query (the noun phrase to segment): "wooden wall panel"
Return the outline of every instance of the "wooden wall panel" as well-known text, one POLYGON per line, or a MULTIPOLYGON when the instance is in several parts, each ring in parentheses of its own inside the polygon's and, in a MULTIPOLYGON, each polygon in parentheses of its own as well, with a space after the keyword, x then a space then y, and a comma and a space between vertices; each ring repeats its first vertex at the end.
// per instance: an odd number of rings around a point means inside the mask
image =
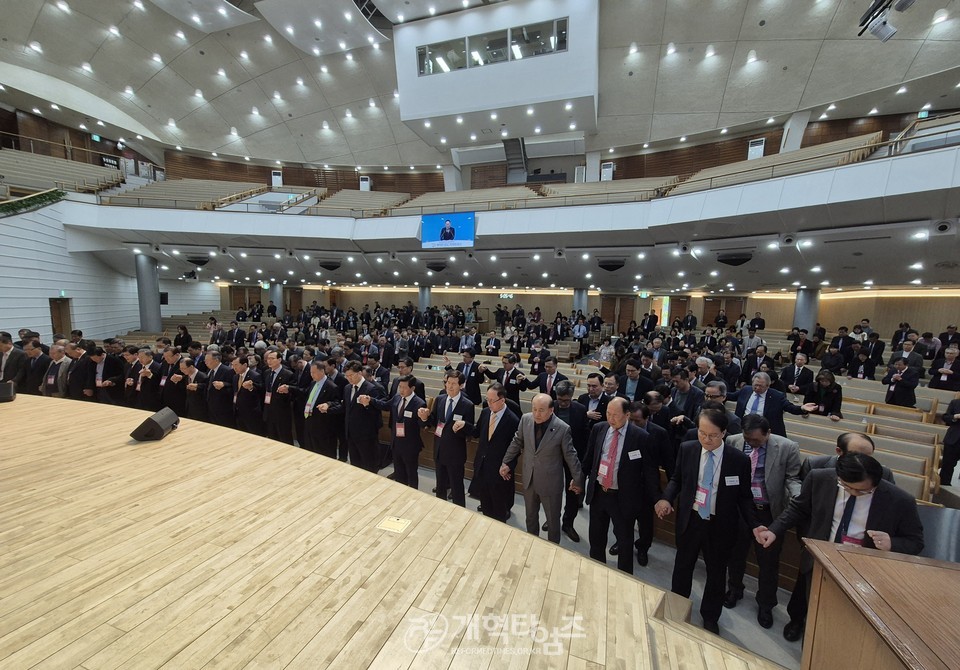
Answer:
POLYGON ((735 138, 718 142, 659 152, 613 159, 616 166, 614 174, 616 179, 641 178, 691 174, 705 168, 746 160, 749 141, 761 137, 766 138, 765 155, 776 154, 779 150, 783 130, 777 129, 747 137, 735 138))
POLYGON ((507 167, 506 162, 493 164, 479 165, 471 167, 471 172, 470 189, 477 189, 497 187, 506 185, 507 167))
POLYGON ((803 147, 812 146, 851 137, 882 131, 884 140, 890 140, 917 118, 914 114, 878 116, 850 119, 816 121, 808 124, 805 130, 801 145, 803 147))

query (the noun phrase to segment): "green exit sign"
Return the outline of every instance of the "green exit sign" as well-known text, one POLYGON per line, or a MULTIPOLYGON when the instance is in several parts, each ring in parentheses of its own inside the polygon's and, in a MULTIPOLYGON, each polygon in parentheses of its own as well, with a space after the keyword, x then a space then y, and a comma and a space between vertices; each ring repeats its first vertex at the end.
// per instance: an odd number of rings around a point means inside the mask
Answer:
POLYGON ((62 289, 59 292, 59 297, 62 298, 66 297, 66 291, 62 289))

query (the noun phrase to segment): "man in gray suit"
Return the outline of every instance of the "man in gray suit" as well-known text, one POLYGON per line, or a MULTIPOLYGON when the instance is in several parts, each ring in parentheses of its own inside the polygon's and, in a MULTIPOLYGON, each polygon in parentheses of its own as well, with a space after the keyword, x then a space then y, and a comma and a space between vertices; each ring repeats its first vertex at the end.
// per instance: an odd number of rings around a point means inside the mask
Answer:
POLYGON ((564 497, 564 462, 571 473, 570 490, 578 494, 583 491, 584 477, 568 424, 553 415, 554 400, 547 394, 541 393, 533 397, 531 413, 523 415, 518 429, 502 460, 500 475, 507 481, 513 476, 509 464, 523 452, 523 477, 527 532, 540 536, 540 507, 542 503, 546 515, 549 541, 559 544, 561 532, 561 510, 564 497))
POLYGON ((65 349, 63 345, 51 345, 50 352, 51 361, 45 373, 42 388, 42 395, 63 398, 67 397, 67 385, 68 373, 72 360, 65 355, 65 349))
MULTIPOLYGON (((751 460, 751 489, 756 517, 761 524, 767 526, 783 512, 790 500, 800 493, 801 485, 800 477, 801 459, 798 442, 771 433, 768 420, 761 415, 747 414, 742 421, 743 434, 728 437, 727 444, 745 453, 751 460)), ((777 605, 779 558, 782 545, 782 537, 766 549, 755 542, 751 530, 741 522, 738 538, 728 565, 728 589, 724 602, 724 607, 733 608, 743 596, 743 580, 749 546, 754 545, 759 574, 756 598, 758 605, 758 622, 764 628, 771 628, 773 621, 772 609, 777 605)))

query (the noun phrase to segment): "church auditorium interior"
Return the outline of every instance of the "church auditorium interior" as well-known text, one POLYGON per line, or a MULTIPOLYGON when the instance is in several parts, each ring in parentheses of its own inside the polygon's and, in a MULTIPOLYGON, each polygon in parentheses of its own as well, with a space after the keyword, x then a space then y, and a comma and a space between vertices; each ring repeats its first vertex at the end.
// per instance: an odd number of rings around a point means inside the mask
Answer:
POLYGON ((956 667, 960 642, 948 629, 960 603, 960 9, 952 0, 21 0, 3 2, 0 26, 0 421, 8 435, 0 460, 0 668, 393 668, 450 667, 932 670, 956 667))

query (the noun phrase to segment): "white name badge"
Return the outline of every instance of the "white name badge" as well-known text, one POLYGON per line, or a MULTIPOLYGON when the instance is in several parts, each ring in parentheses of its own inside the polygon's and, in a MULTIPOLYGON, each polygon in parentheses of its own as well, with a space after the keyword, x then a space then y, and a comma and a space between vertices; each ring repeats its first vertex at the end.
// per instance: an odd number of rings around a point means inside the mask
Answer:
POLYGON ((404 418, 412 418, 413 416, 413 414, 411 410, 405 410, 403 414, 404 418))
POLYGON ((510 379, 509 382, 511 384, 517 384, 517 380, 515 379, 510 379))
POLYGON ((608 468, 607 464, 600 464, 598 470, 598 474, 601 478, 602 477, 606 476, 608 472, 608 468))
POLYGON ((740 481, 739 476, 725 476, 725 486, 732 486, 739 485, 740 481))
POLYGON ((167 380, 167 378, 168 377, 164 376, 160 378, 159 386, 163 387, 165 384, 167 380))
POLYGON ((762 499, 762 492, 761 487, 757 485, 753 485, 751 488, 751 492, 754 499, 758 500, 762 499))
POLYGON ((405 437, 405 426, 403 422, 398 422, 395 426, 396 429, 395 432, 396 437, 401 438, 405 437))
POLYGON ((444 423, 438 423, 436 427, 434 432, 435 436, 440 437, 442 436, 443 429, 445 425, 444 423))
POLYGON ((462 415, 454 414, 453 417, 452 417, 455 422, 457 421, 461 421, 462 419, 462 415))
POLYGON ((264 400, 264 404, 268 405, 271 403, 271 399, 272 393, 268 391, 268 392, 265 393, 264 400))
POLYGON ((49 385, 54 385, 55 381, 55 376, 51 375, 47 377, 47 382, 45 382, 49 385))
POLYGON ((698 486, 695 496, 695 503, 701 507, 705 505, 708 495, 708 490, 702 486, 698 486))
POLYGON ((641 459, 642 456, 640 451, 639 450, 636 450, 628 452, 628 456, 630 460, 636 460, 641 459))

